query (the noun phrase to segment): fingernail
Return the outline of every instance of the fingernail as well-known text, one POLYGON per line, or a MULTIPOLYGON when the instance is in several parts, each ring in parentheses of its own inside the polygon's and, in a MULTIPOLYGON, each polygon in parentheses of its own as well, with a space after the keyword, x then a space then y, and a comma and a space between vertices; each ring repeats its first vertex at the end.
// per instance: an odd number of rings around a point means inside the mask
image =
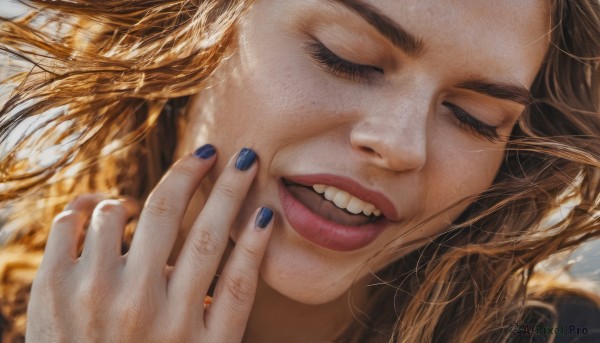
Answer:
POLYGON ((257 158, 257 156, 255 152, 249 149, 245 148, 243 148, 240 152, 237 159, 235 166, 237 170, 245 171, 247 170, 253 165, 257 158))
POLYGON ((213 156, 216 152, 216 150, 214 146, 210 144, 205 144, 196 150, 193 154, 196 157, 203 159, 208 159, 213 156))
POLYGON ((256 217, 255 223, 256 227, 263 229, 268 225, 271 220, 273 216, 273 211, 270 209, 266 207, 262 207, 259 211, 256 217))

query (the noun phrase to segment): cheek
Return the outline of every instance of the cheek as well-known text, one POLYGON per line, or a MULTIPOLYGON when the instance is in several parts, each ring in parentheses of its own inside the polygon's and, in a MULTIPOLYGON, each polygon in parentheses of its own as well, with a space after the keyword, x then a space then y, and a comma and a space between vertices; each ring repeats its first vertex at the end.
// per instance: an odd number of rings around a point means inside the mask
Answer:
POLYGON ((215 102, 214 116, 210 130, 211 134, 223 136, 228 139, 237 141, 241 144, 248 145, 262 149, 263 155, 268 155, 271 147, 284 145, 307 135, 311 135, 323 129, 326 124, 322 119, 323 109, 332 105, 332 97, 319 91, 323 89, 315 84, 304 76, 302 70, 296 65, 284 64, 280 63, 243 64, 237 68, 236 77, 229 78, 213 91, 215 102))
POLYGON ((438 124, 429 126, 427 134, 428 139, 427 160, 424 167, 410 184, 414 185, 411 189, 414 195, 414 201, 408 204, 410 216, 404 226, 398 229, 402 234, 407 233, 402 242, 419 241, 427 237, 432 237, 442 232, 453 223, 468 206, 472 198, 487 190, 492 184, 496 176, 504 155, 504 144, 494 144, 466 133, 461 128, 438 124))
POLYGON ((478 136, 471 130, 465 127, 459 127, 448 114, 436 113, 428 128, 428 165, 426 171, 426 179, 439 183, 438 187, 444 189, 442 196, 454 201, 478 194, 489 188, 496 176, 505 154, 506 143, 500 142, 492 142, 482 137, 478 136))
POLYGON ((430 204, 436 204, 436 208, 431 211, 436 212, 458 201, 483 192, 491 186, 496 176, 504 155, 504 146, 500 144, 491 145, 491 143, 478 141, 468 137, 458 131, 454 137, 446 139, 446 143, 434 148, 430 158, 430 167, 426 172, 430 185, 426 186, 428 196, 424 200, 430 204))
MULTIPOLYGON (((428 239, 441 233, 468 207, 469 203, 465 202, 450 209, 449 206, 471 196, 479 194, 490 187, 496 175, 504 155, 502 147, 482 149, 475 149, 472 141, 466 145, 458 144, 454 145, 446 143, 438 147, 428 155, 428 166, 424 171, 421 186, 415 199, 413 210, 414 217, 389 236, 386 240, 396 242, 391 246, 398 250, 390 255, 381 255, 372 262, 373 270, 379 270, 402 257, 407 253, 426 243, 428 239), (423 226, 419 225, 434 215, 439 214, 423 226)), ((460 142, 462 138, 455 138, 455 142, 460 142)))

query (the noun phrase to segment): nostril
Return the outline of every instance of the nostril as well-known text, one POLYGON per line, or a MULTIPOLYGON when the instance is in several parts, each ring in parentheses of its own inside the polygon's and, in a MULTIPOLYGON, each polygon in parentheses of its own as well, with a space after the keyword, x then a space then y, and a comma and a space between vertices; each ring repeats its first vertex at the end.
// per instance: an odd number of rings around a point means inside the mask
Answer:
POLYGON ((369 155, 380 158, 382 157, 380 153, 374 149, 370 148, 365 146, 366 147, 362 147, 359 149, 369 155))
POLYGON ((371 154, 375 152, 374 150, 368 147, 361 147, 361 150, 369 154, 371 154))

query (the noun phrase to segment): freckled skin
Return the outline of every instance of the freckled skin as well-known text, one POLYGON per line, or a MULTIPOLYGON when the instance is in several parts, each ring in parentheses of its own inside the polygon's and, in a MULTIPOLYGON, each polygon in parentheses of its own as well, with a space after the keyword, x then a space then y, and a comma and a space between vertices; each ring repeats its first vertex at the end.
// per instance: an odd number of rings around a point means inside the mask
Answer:
MULTIPOLYGON (((368 2, 425 43, 423 53, 417 57, 409 57, 390 43, 359 17, 341 7, 330 5, 328 1, 276 1, 258 0, 239 23, 237 39, 230 58, 221 66, 205 91, 193 97, 188 115, 190 120, 177 151, 179 155, 209 141, 216 146, 220 157, 209 178, 214 181, 223 169, 228 157, 243 146, 254 148, 261 159, 260 169, 231 234, 234 241, 247 219, 257 207, 267 205, 275 210, 274 231, 263 262, 255 312, 248 325, 251 332, 269 306, 263 303, 276 296, 280 304, 289 302, 284 318, 310 313, 309 308, 323 314, 345 305, 345 294, 356 279, 368 275, 368 269, 358 269, 386 244, 397 239, 405 243, 429 237, 442 231, 467 205, 462 205, 446 212, 418 230, 410 231, 412 227, 466 196, 477 194, 490 186, 502 161, 505 142, 491 142, 459 126, 442 102, 451 99, 481 121, 498 126, 499 134, 508 136, 523 107, 511 102, 457 90, 459 83, 478 76, 530 86, 542 61, 548 43, 549 7, 542 1, 459 1, 385 0, 368 2), (328 173, 346 176, 382 193, 391 199, 403 220, 391 227, 368 246, 356 251, 340 253, 314 245, 296 234, 286 221, 278 198, 277 181, 282 175, 328 173), (373 84, 367 85, 332 75, 318 66, 303 47, 313 36, 339 56, 356 63, 378 66, 386 74, 373 84)), ((199 192, 186 217, 188 225, 199 211, 204 196, 199 192)), ((370 268, 382 268, 407 252, 377 259, 370 268)), ((210 182, 204 185, 205 195, 210 189, 210 182)), ((268 325, 284 325, 275 320, 268 325)))

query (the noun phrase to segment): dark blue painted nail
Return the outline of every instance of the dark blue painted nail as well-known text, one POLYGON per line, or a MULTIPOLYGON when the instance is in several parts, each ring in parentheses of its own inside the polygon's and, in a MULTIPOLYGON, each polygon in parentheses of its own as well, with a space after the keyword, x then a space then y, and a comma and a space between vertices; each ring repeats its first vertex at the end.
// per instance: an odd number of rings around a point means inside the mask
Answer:
POLYGON ((213 156, 216 152, 216 150, 214 146, 210 144, 206 144, 196 150, 193 155, 198 158, 207 159, 213 156))
POLYGON ((253 151, 249 149, 245 148, 243 148, 240 152, 237 159, 235 166, 238 170, 245 171, 247 170, 253 165, 257 158, 257 154, 253 151))
POLYGON ((262 207, 259 211, 256 217, 255 223, 256 227, 263 229, 268 225, 271 220, 273 216, 273 211, 270 209, 266 207, 262 207))

